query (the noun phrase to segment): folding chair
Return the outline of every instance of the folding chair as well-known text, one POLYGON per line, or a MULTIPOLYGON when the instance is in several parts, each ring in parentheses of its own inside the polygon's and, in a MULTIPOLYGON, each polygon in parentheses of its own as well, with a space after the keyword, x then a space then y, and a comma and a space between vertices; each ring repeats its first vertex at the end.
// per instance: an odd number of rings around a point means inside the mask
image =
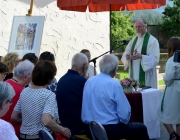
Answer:
MULTIPOLYGON (((99 122, 95 121, 91 121, 89 125, 90 127, 91 134, 93 139, 94 140, 98 139, 99 140, 108 140, 108 138, 106 132, 104 128, 99 122)), ((125 139, 119 139, 122 140, 127 140, 125 139)))
POLYGON ((91 133, 93 140, 99 139, 97 140, 108 140, 108 138, 105 130, 103 126, 99 123, 95 121, 91 121, 89 125, 90 127, 90 128, 91 133))
POLYGON ((39 132, 39 139, 42 140, 54 140, 54 139, 51 134, 50 132, 49 132, 45 129, 41 130, 39 132))

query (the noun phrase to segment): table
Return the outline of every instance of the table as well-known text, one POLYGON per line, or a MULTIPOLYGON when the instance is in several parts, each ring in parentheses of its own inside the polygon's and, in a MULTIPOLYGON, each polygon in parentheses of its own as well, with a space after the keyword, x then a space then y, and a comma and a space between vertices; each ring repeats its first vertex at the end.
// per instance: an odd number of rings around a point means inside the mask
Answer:
POLYGON ((142 93, 136 93, 126 94, 126 96, 131 106, 131 117, 130 121, 133 122, 141 122, 145 124, 147 128, 150 139, 157 138, 161 137, 160 136, 160 123, 157 119, 156 114, 157 116, 157 111, 161 102, 161 98, 162 94, 160 90, 159 89, 155 89, 151 88, 149 89, 147 89, 140 92, 142 93))
POLYGON ((142 98, 142 94, 140 93, 133 93, 129 94, 126 94, 126 96, 131 106, 131 115, 130 122, 139 122, 143 123, 143 111, 142 98))

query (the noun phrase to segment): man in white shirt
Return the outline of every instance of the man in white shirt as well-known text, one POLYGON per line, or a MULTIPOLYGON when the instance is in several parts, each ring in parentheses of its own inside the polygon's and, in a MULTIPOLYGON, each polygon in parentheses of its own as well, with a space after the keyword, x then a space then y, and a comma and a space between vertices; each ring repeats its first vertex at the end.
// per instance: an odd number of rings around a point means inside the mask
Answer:
POLYGON ((134 27, 136 31, 137 36, 133 37, 132 39, 127 46, 124 53, 123 54, 122 59, 121 59, 124 64, 124 68, 127 69, 129 66, 129 77, 131 77, 133 79, 140 81, 140 83, 147 86, 151 86, 153 88, 157 88, 157 75, 156 66, 159 62, 160 53, 159 48, 159 44, 156 38, 151 35, 147 32, 147 25, 145 20, 141 18, 135 21, 134 27))
POLYGON ((108 54, 110 55, 105 55, 100 61, 99 65, 101 73, 88 79, 86 83, 84 88, 83 95, 82 109, 81 118, 85 125, 85 127, 86 135, 90 137, 89 133, 88 124, 93 120, 97 121, 103 125, 107 133, 108 137, 109 140, 113 140, 125 138, 126 139, 149 140, 149 137, 147 133, 147 129, 146 126, 141 123, 129 123, 130 118, 131 114, 131 108, 129 103, 123 91, 122 87, 119 82, 113 79, 116 73, 118 66, 119 62, 118 58, 114 55, 112 54, 108 54))

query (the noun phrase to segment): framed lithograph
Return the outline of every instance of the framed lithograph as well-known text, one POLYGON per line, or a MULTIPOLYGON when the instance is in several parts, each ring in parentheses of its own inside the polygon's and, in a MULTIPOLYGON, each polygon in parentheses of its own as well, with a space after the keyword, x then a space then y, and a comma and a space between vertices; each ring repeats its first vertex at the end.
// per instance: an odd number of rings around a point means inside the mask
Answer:
POLYGON ((39 56, 40 49, 42 36, 44 24, 44 21, 45 17, 43 16, 14 16, 12 26, 10 38, 8 50, 8 52, 16 52, 18 53, 20 58, 21 58, 27 53, 35 53, 37 57, 38 56, 39 56))

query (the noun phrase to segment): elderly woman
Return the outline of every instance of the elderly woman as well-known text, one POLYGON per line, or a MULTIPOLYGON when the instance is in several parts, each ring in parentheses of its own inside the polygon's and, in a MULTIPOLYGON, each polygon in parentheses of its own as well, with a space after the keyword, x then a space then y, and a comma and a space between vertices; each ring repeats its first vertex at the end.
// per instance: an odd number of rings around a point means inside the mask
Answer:
POLYGON ((9 119, 11 119, 11 115, 16 104, 20 96, 20 94, 26 85, 28 85, 31 80, 31 76, 33 68, 34 68, 34 64, 29 61, 30 60, 26 60, 21 62, 15 67, 14 71, 13 78, 6 80, 6 82, 10 84, 13 88, 16 94, 15 95, 12 100, 13 102, 13 103, 10 107, 9 111, 3 116, 3 119, 9 122, 14 126, 16 134, 18 137, 20 134, 20 124, 15 122, 13 122, 9 119))
MULTIPOLYGON (((12 103, 12 99, 15 94, 14 90, 13 89, 8 83, 4 82, 0 82, 0 117, 4 116, 7 112, 12 103)), ((16 137, 15 132, 13 126, 9 123, 1 119, 0 120, 0 139, 3 140, 18 140, 17 135, 16 137)))
POLYGON ((48 84, 51 83, 55 75, 57 70, 55 64, 49 61, 39 61, 35 66, 35 67, 32 74, 32 84, 31 86, 24 89, 21 93, 21 95, 15 107, 11 117, 12 120, 18 122, 22 122, 22 124, 20 130, 21 134, 20 135, 20 140, 30 139, 33 140, 39 140, 39 137, 38 132, 44 128, 48 128, 50 132, 55 131, 61 133, 65 136, 69 138, 71 134, 70 130, 61 126, 54 121, 54 119, 58 119, 57 107, 56 102, 55 94, 51 91, 47 89, 46 89, 48 84))
MULTIPOLYGON (((53 54, 50 52, 46 51, 42 53, 41 54, 39 58, 39 61, 48 60, 54 63, 55 63, 55 59, 54 54, 53 54)), ((47 86, 47 89, 51 90, 52 92, 56 93, 57 83, 57 81, 55 77, 54 77, 53 81, 47 86)))
POLYGON ((13 76, 13 71, 15 67, 16 67, 19 62, 19 55, 18 54, 14 52, 15 53, 9 53, 2 58, 2 62, 8 66, 9 70, 5 77, 4 81, 8 80, 6 79, 11 79, 13 76))
POLYGON ((0 63, 0 81, 4 81, 5 76, 8 71, 8 66, 4 64, 1 62, 0 63))

